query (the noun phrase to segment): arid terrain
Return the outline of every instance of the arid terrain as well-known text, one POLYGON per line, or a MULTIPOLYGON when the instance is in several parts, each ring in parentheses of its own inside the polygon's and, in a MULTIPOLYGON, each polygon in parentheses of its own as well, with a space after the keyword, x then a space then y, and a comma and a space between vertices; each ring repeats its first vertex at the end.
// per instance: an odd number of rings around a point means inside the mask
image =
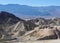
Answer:
POLYGON ((0 11, 0 42, 3 43, 59 43, 60 41, 59 42, 60 38, 60 18, 44 19, 46 18, 38 18, 26 20, 16 17, 15 15, 7 12, 2 11, 1 13, 0 11))

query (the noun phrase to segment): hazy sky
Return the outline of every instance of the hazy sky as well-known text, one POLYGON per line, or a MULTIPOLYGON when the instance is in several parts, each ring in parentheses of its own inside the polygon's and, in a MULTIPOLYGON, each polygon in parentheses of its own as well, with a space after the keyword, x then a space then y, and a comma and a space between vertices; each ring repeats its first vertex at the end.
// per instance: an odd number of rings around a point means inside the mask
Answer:
POLYGON ((19 4, 23 5, 36 6, 44 6, 53 5, 60 6, 60 0, 0 0, 0 4, 19 4))

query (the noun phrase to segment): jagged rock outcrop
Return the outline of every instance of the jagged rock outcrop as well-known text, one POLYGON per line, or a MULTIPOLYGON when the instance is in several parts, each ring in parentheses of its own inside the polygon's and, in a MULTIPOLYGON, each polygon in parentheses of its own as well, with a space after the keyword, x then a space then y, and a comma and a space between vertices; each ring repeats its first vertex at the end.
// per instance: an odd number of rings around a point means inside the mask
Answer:
POLYGON ((60 25, 60 18, 49 19, 41 18, 38 18, 29 20, 31 22, 35 24, 36 25, 52 25, 52 26, 56 25, 60 25))

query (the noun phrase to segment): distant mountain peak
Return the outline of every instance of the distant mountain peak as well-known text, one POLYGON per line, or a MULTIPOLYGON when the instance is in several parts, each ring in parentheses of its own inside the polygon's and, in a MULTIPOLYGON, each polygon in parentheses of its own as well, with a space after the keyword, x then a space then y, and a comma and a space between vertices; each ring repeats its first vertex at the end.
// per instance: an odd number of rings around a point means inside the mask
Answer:
POLYGON ((0 5, 0 11, 4 11, 9 12, 14 14, 18 17, 20 17, 24 19, 24 18, 28 18, 39 17, 43 17, 41 16, 45 17, 47 16, 48 17, 60 17, 60 16, 57 15, 60 15, 60 6, 48 6, 38 7, 34 7, 26 5, 13 4, 8 4, 6 5, 0 5))

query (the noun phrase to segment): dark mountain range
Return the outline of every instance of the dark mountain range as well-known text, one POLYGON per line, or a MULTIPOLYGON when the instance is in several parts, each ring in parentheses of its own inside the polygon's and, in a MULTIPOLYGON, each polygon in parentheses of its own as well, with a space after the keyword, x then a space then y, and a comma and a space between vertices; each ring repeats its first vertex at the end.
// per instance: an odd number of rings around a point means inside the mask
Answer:
POLYGON ((9 4, 7 5, 0 5, 0 11, 6 11, 12 13, 21 18, 28 18, 39 17, 60 17, 60 6, 47 6, 39 7, 35 7, 24 5, 13 4, 9 4), (28 17, 26 17, 26 16, 27 16, 28 17))
POLYGON ((2 11, 1 13, 0 11, 0 24, 4 23, 8 23, 12 24, 16 23, 21 20, 21 21, 25 21, 21 19, 10 13, 2 11))

